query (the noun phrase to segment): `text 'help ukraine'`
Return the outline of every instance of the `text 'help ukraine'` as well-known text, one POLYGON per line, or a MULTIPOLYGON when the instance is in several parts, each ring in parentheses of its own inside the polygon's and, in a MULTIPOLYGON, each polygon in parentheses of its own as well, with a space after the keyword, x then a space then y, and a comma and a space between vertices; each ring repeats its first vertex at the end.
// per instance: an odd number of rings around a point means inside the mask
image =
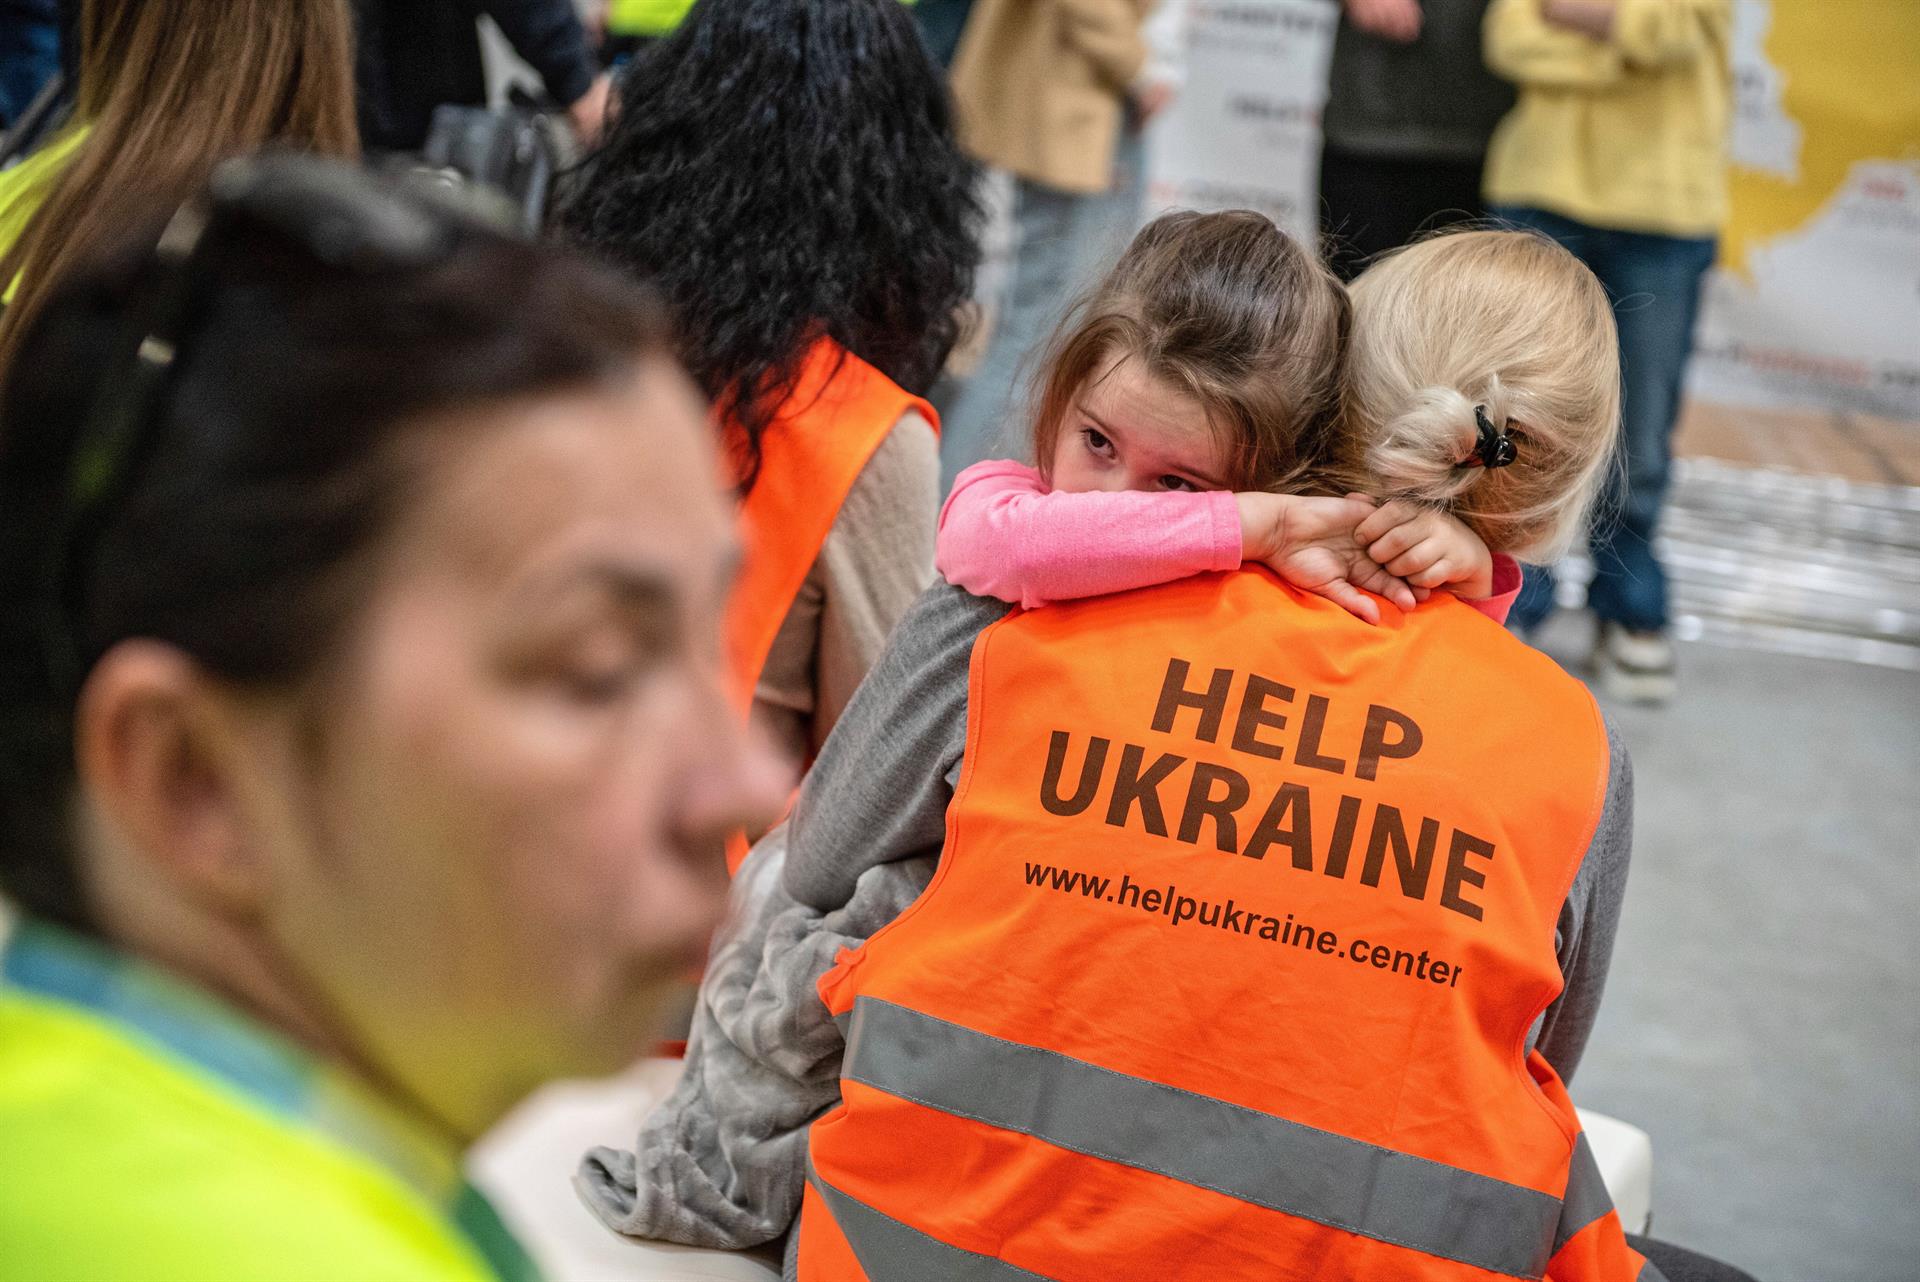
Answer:
MULTIPOLYGON (((1248 761, 1245 769, 1057 729, 1051 735, 1039 800, 1048 813, 1068 818, 1102 803, 1105 823, 1197 845, 1209 827, 1216 848, 1260 861, 1277 852, 1297 870, 1348 879, 1377 889, 1388 875, 1403 894, 1479 920, 1484 912, 1471 892, 1483 887, 1495 844, 1432 816, 1404 815, 1398 807, 1345 793, 1317 797, 1298 779, 1256 789, 1248 773, 1269 776, 1272 768, 1248 761), (1076 783, 1065 783, 1077 739, 1084 740, 1076 783)), ((1248 672, 1235 707, 1230 696, 1237 683, 1233 669, 1215 669, 1205 687, 1191 688, 1189 662, 1170 659, 1150 725, 1152 732, 1172 733, 1180 717, 1193 717, 1195 738, 1249 758, 1281 761, 1291 752, 1293 767, 1373 782, 1383 768, 1416 755, 1424 742, 1421 728, 1406 714, 1381 704, 1368 704, 1359 737, 1347 745, 1328 741, 1331 699, 1314 693, 1299 701, 1294 687, 1248 672)))

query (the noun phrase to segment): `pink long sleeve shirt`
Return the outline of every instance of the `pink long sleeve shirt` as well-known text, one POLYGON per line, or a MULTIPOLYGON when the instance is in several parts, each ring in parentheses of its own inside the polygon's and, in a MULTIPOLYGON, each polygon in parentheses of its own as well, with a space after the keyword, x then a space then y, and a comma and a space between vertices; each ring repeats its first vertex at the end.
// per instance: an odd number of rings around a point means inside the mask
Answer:
MULTIPOLYGON (((1201 573, 1237 568, 1244 560, 1239 511, 1232 492, 1143 491, 1071 493, 1051 491, 1036 469, 1005 459, 971 465, 959 475, 940 515, 935 564, 948 581, 976 595, 1014 602, 1025 608, 1154 585, 1201 573)), ((1467 603, 1503 624, 1522 583, 1518 564, 1506 554, 1493 555, 1493 595, 1467 603)))

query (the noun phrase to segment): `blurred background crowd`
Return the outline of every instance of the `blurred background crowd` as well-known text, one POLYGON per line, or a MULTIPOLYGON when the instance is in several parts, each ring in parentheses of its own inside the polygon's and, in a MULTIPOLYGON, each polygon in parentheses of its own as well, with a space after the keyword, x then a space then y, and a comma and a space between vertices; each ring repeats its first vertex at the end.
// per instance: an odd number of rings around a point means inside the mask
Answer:
MULTIPOLYGON (((681 694, 649 747, 675 762, 648 786, 661 842, 695 848, 775 817, 787 787, 765 744, 801 762, 818 752, 896 624, 933 576, 935 515, 963 468, 1022 450, 1034 352, 1155 209, 1254 206, 1315 243, 1342 280, 1431 231, 1490 220, 1543 232, 1589 265, 1614 301, 1624 382, 1624 445, 1584 547, 1560 566, 1530 568, 1509 624, 1594 684, 1637 755, 1640 843, 1614 980, 1578 1095, 1653 1134, 1658 1227, 1768 1278, 1911 1279, 1920 1256, 1920 859, 1911 837, 1920 722, 1920 17, 1910 0, 1831 0, 1809 21, 1794 0, 916 0, 913 46, 843 45, 831 16, 786 49, 779 0, 737 0, 765 45, 695 32, 692 0, 0 0, 0 365, 8 435, 32 419, 104 436, 100 483, 5 549, 0 581, 31 579, 101 531, 166 395, 220 421, 280 424, 287 440, 188 457, 121 539, 143 589, 108 595, 79 647, 90 659, 177 580, 219 585, 199 616, 164 619, 234 687, 309 681, 327 637, 358 627, 338 603, 368 530, 420 523, 409 598, 483 608, 461 548, 504 565, 585 535, 568 521, 646 522, 670 553, 620 608, 661 610, 659 654, 713 621, 727 515, 693 498, 706 401, 736 414, 748 445, 724 457, 780 522, 783 478, 846 473, 833 525, 801 540, 782 612, 726 639, 755 655, 749 688, 681 694), (452 268, 446 230, 357 192, 272 173, 226 196, 234 246, 298 241, 327 271, 285 253, 133 266, 123 238, 201 191, 222 161, 266 147, 355 161, 482 190, 496 219, 596 259, 554 258, 503 230, 452 268), (449 463, 396 424, 486 401, 532 415, 566 397, 655 416, 677 452, 670 467, 590 435, 537 457, 497 452, 442 505, 393 498, 449 463), (755 398, 814 386, 823 335, 884 375, 857 459, 788 458, 755 398), (137 365, 102 375, 113 318, 131 312, 163 344, 206 324, 238 344, 231 362, 157 392, 137 365), (1861 314, 1873 337, 1805 353, 1752 335, 1803 312, 1861 314), (1794 184, 1823 188, 1799 222, 1759 237, 1741 220, 1794 184), (725 698, 751 706, 761 743, 706 735, 701 716, 725 698), (389 298, 353 272, 370 260, 426 265, 411 295, 389 298), (1795 179, 1754 177, 1782 119, 1796 131, 1795 179), (215 479, 246 499, 216 518, 179 499, 215 479), (281 547, 250 523, 253 502, 301 514, 281 547), (602 268, 648 282, 670 320, 629 304, 602 268), (155 282, 219 278, 231 305, 155 282), (95 382, 131 387, 125 407, 95 410, 95 382), (316 406, 342 426, 306 439, 316 406), (1797 69, 1767 83, 1759 55, 1797 69), (322 303, 336 267, 353 286, 322 303)), ((82 707, 109 746, 93 767, 126 783, 123 821, 186 850, 185 828, 226 824, 193 790, 271 791, 276 752, 314 751, 345 798, 318 823, 390 833, 365 858, 486 823, 493 878, 442 936, 313 966, 330 990, 302 992, 265 960, 406 930, 409 904, 464 875, 429 859, 410 880, 363 869, 391 917, 315 890, 269 949, 241 928, 198 929, 252 893, 239 857, 166 894, 109 850, 87 893, 127 922, 137 899, 169 904, 137 928, 152 946, 233 962, 237 987, 296 1026, 359 1002, 369 1039, 400 1041, 419 1007, 381 998, 392 974, 445 974, 446 1042, 396 1070, 481 1135, 518 1089, 622 1062, 596 1020, 642 1026, 655 1014, 584 996, 621 978, 590 969, 521 983, 515 945, 598 929, 590 904, 551 886, 517 837, 621 783, 528 732, 517 741, 483 690, 435 690, 436 672, 536 661, 533 631, 475 659, 398 605, 366 642, 372 693, 350 728, 380 750, 354 768, 327 757, 328 727, 277 726, 157 665, 124 674, 125 704, 82 707), (408 708, 448 700, 429 743, 408 708), (451 738, 493 736, 499 756, 447 751, 451 738), (444 778, 411 773, 447 750, 444 778)), ((717 887, 680 867, 639 891, 670 941, 642 964, 669 973, 695 960, 717 887)), ((292 1108, 324 1112, 333 1088, 243 1050, 292 1108)), ((37 916, 81 916, 73 873, 35 886, 37 916)), ((54 819, 0 805, 0 839, 27 847, 54 819)), ((57 792, 67 776, 21 747, 22 778, 57 792)), ((606 835, 580 832, 572 872, 585 880, 606 835)), ((320 1207, 299 1242, 325 1253, 332 1209, 320 1207)), ((85 473, 63 455, 44 462, 53 491, 85 473)), ((430 1183, 457 1200, 458 1172, 432 1157, 430 1183)), ((41 687, 7 674, 0 687, 23 710, 41 687)), ((136 987, 112 1000, 169 1007, 136 987)))

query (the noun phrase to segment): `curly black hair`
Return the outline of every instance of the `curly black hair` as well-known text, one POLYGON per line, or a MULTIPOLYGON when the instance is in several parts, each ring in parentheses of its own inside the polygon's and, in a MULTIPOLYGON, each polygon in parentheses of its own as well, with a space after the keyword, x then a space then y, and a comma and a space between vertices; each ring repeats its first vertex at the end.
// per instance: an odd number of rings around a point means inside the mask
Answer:
POLYGON ((915 394, 931 386, 957 338, 979 255, 976 167, 957 147, 945 83, 901 0, 704 0, 673 35, 643 52, 625 72, 616 122, 569 182, 557 220, 562 234, 652 284, 675 310, 682 359, 707 393, 746 433, 743 491, 758 473, 760 434, 794 379, 809 344, 823 332, 915 394))

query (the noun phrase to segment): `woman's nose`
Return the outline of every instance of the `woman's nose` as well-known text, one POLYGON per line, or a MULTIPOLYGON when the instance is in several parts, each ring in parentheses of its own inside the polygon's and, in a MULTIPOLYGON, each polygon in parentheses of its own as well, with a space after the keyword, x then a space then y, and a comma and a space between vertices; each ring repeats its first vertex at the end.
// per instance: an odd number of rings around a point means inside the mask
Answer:
POLYGON ((770 828, 784 813, 798 778, 797 766, 776 749, 763 730, 741 725, 733 708, 717 697, 713 706, 717 715, 708 718, 700 737, 706 741, 685 773, 677 805, 682 838, 688 849, 705 849, 741 830, 756 835, 770 828))

